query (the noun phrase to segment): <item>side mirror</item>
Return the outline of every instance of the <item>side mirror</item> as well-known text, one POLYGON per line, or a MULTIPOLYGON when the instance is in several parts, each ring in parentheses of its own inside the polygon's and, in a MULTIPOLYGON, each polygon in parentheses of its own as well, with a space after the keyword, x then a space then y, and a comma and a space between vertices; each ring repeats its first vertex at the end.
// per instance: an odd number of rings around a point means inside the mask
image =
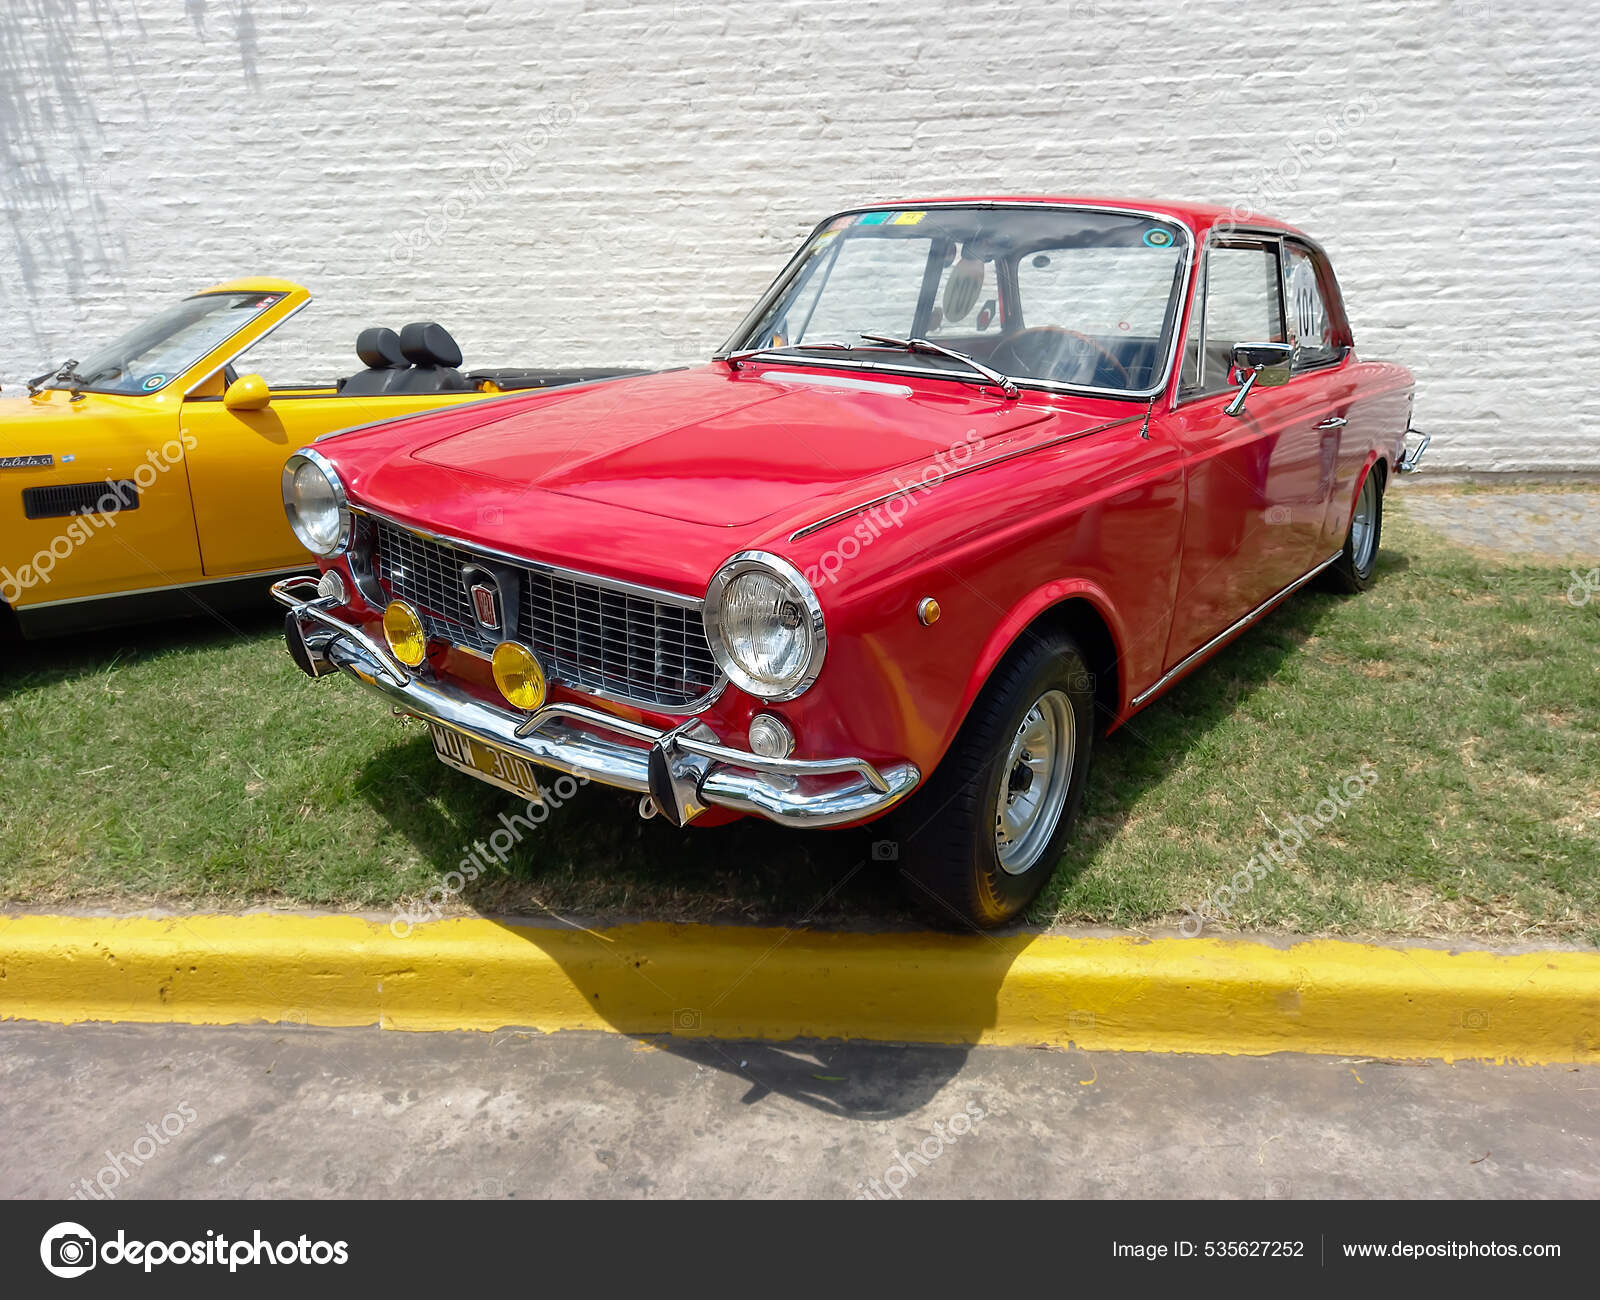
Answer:
POLYGON ((224 406, 231 411, 258 411, 267 407, 271 399, 270 390, 265 380, 258 374, 247 374, 238 377, 226 389, 223 400, 224 406))
POLYGON ((1235 344, 1231 353, 1231 362, 1236 372, 1244 376, 1236 395, 1223 409, 1223 414, 1235 417, 1244 414, 1244 403, 1251 390, 1258 385, 1265 387, 1277 386, 1287 383, 1290 376, 1291 344, 1272 342, 1248 342, 1235 344))

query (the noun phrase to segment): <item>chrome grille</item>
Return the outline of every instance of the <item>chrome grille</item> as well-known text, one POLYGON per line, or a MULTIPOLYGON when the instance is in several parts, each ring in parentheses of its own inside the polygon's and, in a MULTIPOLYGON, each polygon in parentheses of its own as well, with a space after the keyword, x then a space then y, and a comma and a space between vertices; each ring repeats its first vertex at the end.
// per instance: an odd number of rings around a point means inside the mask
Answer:
POLYGON ((428 636, 488 653, 498 641, 487 637, 478 627, 462 575, 464 553, 380 520, 377 524, 377 572, 390 595, 410 602, 422 613, 428 636))
MULTIPOLYGON (((686 706, 711 691, 720 678, 707 642, 700 610, 540 568, 517 566, 517 639, 533 649, 551 679, 581 690, 669 708, 686 706)), ((377 573, 388 592, 417 606, 432 637, 488 653, 501 637, 485 635, 477 626, 461 569, 475 559, 471 552, 436 542, 379 519, 375 520, 377 573)))

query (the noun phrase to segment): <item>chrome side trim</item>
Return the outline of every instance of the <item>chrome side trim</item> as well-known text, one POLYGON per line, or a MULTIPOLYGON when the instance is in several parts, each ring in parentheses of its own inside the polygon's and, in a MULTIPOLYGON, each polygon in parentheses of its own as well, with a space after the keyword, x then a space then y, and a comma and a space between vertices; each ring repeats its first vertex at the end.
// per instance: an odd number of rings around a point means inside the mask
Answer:
MULTIPOLYGON (((813 228, 734 332, 711 359, 718 362, 736 349, 788 284, 816 235, 838 217, 888 209, 906 208, 926 211, 960 209, 1008 210, 1054 210, 1140 217, 1176 226, 1185 234, 1185 258, 1173 320, 1173 331, 1159 383, 1147 390, 1102 389, 1012 376, 1019 387, 1054 392, 1146 400, 1167 389, 1180 348, 1182 330, 1197 251, 1195 233, 1189 218, 1135 207, 1082 203, 1036 202, 1013 200, 926 201, 895 201, 851 207, 829 215, 813 228)), ((952 378, 949 372, 930 367, 856 365, 844 360, 807 357, 804 362, 821 366, 884 370, 893 373, 952 378)))
POLYGON ((309 554, 303 567, 283 569, 278 568, 155 586, 98 593, 91 595, 22 604, 12 607, 19 613, 43 609, 128 597, 151 595, 246 581, 256 578, 264 579, 292 575, 302 577, 315 568, 315 562, 309 554))
POLYGON ((933 484, 914 483, 833 513, 790 534, 787 540, 794 542, 835 523, 900 497, 907 496, 952 479, 995 465, 1051 448, 1076 439, 1099 433, 1118 426, 1143 421, 1144 415, 1131 415, 1082 430, 1056 436, 1038 443, 1004 452, 988 459, 947 471, 933 484))
POLYGON ((1154 684, 1133 698, 1129 706, 1136 708, 1178 677, 1220 645, 1244 629, 1338 560, 1342 554, 1342 549, 1320 563, 1190 654, 1160 677, 1154 684))

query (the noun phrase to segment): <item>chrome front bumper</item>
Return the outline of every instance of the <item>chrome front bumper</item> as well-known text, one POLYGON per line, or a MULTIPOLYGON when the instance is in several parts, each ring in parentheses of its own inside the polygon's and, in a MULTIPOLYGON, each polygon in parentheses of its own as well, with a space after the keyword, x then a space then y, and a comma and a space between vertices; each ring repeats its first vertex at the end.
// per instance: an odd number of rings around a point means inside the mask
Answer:
POLYGON ((711 728, 694 718, 668 731, 624 719, 583 704, 548 704, 530 716, 498 708, 399 663, 383 644, 328 612, 329 601, 316 595, 316 579, 297 577, 273 584, 270 594, 290 611, 284 630, 295 662, 312 677, 342 669, 389 700, 398 711, 446 727, 550 769, 647 795, 662 815, 683 826, 714 806, 796 827, 827 827, 875 817, 903 799, 920 781, 920 770, 905 761, 880 769, 864 759, 772 759, 723 745, 711 728))

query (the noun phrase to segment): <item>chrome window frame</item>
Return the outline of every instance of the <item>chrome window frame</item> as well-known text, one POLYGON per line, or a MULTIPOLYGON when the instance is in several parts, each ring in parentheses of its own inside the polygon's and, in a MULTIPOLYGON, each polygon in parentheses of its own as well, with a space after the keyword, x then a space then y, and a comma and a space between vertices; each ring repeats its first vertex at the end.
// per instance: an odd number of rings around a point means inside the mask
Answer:
MULTIPOLYGON (((1318 291, 1323 300, 1323 307, 1331 325, 1336 329, 1348 334, 1347 322, 1335 317, 1332 304, 1323 284, 1323 271, 1332 279, 1332 266, 1324 250, 1306 237, 1285 233, 1281 240, 1280 264, 1283 285, 1282 292, 1286 339, 1294 346, 1288 326, 1288 254, 1291 247, 1297 247, 1309 257, 1316 273, 1318 291)), ((1298 364, 1291 360, 1291 377, 1337 367, 1345 361, 1350 351, 1350 344, 1339 345, 1334 356, 1311 364, 1298 364)))
POLYGON ((1200 345, 1197 388, 1188 394, 1183 391, 1180 372, 1174 391, 1173 409, 1235 391, 1236 387, 1205 388, 1205 329, 1208 298, 1209 255, 1215 248, 1235 245, 1246 248, 1271 245, 1276 255, 1278 271, 1280 331, 1288 338, 1283 242, 1287 232, 1265 228, 1230 226, 1222 233, 1215 227, 1208 230, 1199 250, 1199 262, 1192 289, 1197 296, 1198 313, 1192 316, 1183 332, 1183 348, 1187 347, 1190 334, 1198 328, 1200 345))
MULTIPOLYGON (((945 201, 923 203, 907 202, 862 205, 835 212, 816 225, 712 360, 721 361, 733 352, 777 300, 802 264, 805 252, 824 228, 841 217, 881 211, 1003 210, 1082 212, 1143 218, 1173 226, 1184 233, 1184 258, 1174 313, 1174 324, 1159 382, 1146 389, 1112 389, 1018 376, 1011 376, 1018 387, 1030 390, 1146 402, 1168 390, 1184 330, 1180 327, 1188 305, 1196 253, 1195 232, 1187 217, 1143 208, 1095 204, 1009 200, 945 201)), ((820 367, 884 372, 947 379, 970 384, 971 378, 966 372, 935 367, 848 360, 831 355, 807 355, 788 358, 820 367)))

